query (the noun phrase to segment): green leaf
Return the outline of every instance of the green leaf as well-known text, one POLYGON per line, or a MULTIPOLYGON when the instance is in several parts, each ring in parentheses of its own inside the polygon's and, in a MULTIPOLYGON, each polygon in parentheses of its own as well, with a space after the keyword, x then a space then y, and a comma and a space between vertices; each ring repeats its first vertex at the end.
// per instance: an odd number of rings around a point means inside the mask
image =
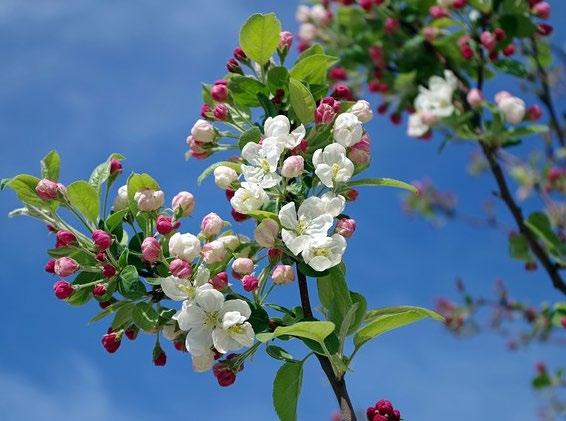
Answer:
POLYGON ((347 334, 349 335, 355 332, 364 320, 367 309, 367 302, 364 296, 356 292, 350 291, 351 299, 354 305, 357 304, 357 308, 351 323, 347 334))
POLYGON ((515 139, 527 136, 538 134, 543 134, 548 132, 549 130, 548 126, 544 125, 531 125, 529 126, 509 129, 504 132, 502 137, 505 139, 515 139))
POLYGON ((337 62, 337 58, 323 54, 315 54, 299 60, 291 69, 289 73, 292 79, 303 81, 309 84, 326 84, 328 71, 332 65, 333 65, 337 62))
POLYGON ((261 65, 266 64, 278 48, 281 29, 281 24, 274 13, 267 14, 255 14, 249 17, 241 29, 240 34, 240 45, 248 57, 261 65))
POLYGON ((286 362, 278 371, 275 377, 273 387, 273 401, 274 407, 278 416, 281 421, 297 421, 297 411, 298 399, 301 391, 303 374, 303 362, 286 362))
POLYGON ((145 286, 143 284, 140 280, 136 267, 132 265, 127 265, 120 273, 118 284, 118 290, 124 297, 129 298, 134 300, 140 298, 144 296, 146 292, 145 286))
POLYGON ((278 346, 272 345, 267 345, 266 350, 267 354, 271 356, 272 358, 284 361, 290 362, 294 362, 296 361, 292 356, 292 355, 282 348, 278 346))
POLYGON ((528 75, 528 71, 523 63, 516 60, 510 59, 499 59, 493 63, 496 68, 505 73, 507 73, 517 77, 524 78, 528 75))
POLYGON ((158 325, 159 320, 159 316, 155 309, 148 303, 141 302, 136 304, 132 311, 132 319, 135 325, 142 330, 152 333, 156 329, 158 325))
MULTIPOLYGON (((89 179, 89 183, 99 192, 101 187, 110 177, 110 164, 112 159, 122 160, 126 158, 118 153, 112 153, 105 161, 97 166, 93 171, 89 179)), ((114 180, 115 176, 111 179, 114 180)))
POLYGON ((94 257, 94 256, 83 249, 77 247, 69 246, 67 247, 62 247, 50 249, 48 250, 48 254, 52 257, 58 258, 65 256, 72 258, 78 262, 80 266, 94 266, 99 263, 94 257))
POLYGON ((566 254, 566 245, 563 244, 553 230, 550 221, 547 216, 547 215, 541 212, 535 212, 531 214, 525 222, 525 224, 546 246, 554 256, 559 257, 566 254))
POLYGON ((529 37, 535 33, 537 29, 535 25, 530 18, 524 15, 520 14, 504 14, 499 19, 499 23, 506 33, 507 37, 510 39, 517 37, 522 38, 529 37))
POLYGON ((334 325, 340 327, 345 317, 352 305, 351 297, 347 285, 345 275, 345 266, 343 263, 329 269, 328 275, 318 278, 317 283, 319 299, 322 305, 326 311, 324 312, 328 320, 334 323, 334 325))
POLYGON ((264 219, 272 219, 278 222, 279 222, 279 220, 278 215, 272 212, 266 211, 258 210, 256 211, 252 211, 246 214, 248 216, 256 219, 260 221, 264 219))
POLYGON ((265 95, 269 95, 269 90, 267 86, 260 82, 256 79, 251 77, 239 75, 235 75, 229 78, 229 88, 233 99, 236 103, 246 107, 255 107, 260 105, 258 98, 258 94, 261 93, 265 95))
POLYGON ((323 343, 325 338, 331 334, 334 330, 335 326, 332 322, 324 321, 302 321, 289 326, 278 326, 273 333, 261 333, 256 336, 260 342, 266 342, 268 341, 284 335, 314 340, 319 343, 323 343))
POLYGON ((476 9, 486 14, 490 12, 492 8, 492 0, 469 0, 470 5, 472 6, 476 9))
POLYGON ((288 91, 289 78, 290 78, 288 70, 285 67, 280 66, 274 67, 269 70, 267 76, 268 86, 271 93, 275 95, 278 89, 282 89, 288 91))
POLYGON ((107 307, 101 311, 93 317, 88 321, 88 324, 90 324, 103 319, 108 316, 114 312, 115 312, 124 305, 128 303, 130 303, 130 301, 119 301, 117 302, 112 304, 107 307))
POLYGON ((130 209, 123 209, 119 211, 112 212, 112 214, 108 216, 105 222, 106 226, 106 229, 110 232, 111 232, 121 224, 124 218, 128 213, 130 209))
POLYGON ((48 179, 52 181, 58 181, 60 172, 60 156, 55 150, 51 150, 40 162, 41 170, 41 174, 43 178, 48 179))
POLYGON ((377 186, 392 187, 404 189, 412 192, 417 194, 417 189, 413 185, 397 180, 389 178, 369 178, 365 179, 361 179, 349 182, 347 187, 360 186, 377 186))
MULTIPOLYGON (((254 143, 258 143, 260 139, 262 134, 260 129, 256 126, 255 126, 241 134, 239 142, 239 147, 241 151, 247 143, 253 142, 254 143)), ((239 170, 241 168, 238 168, 238 172, 239 170)))
POLYGON ((70 203, 74 207, 88 219, 96 224, 99 213, 99 197, 98 193, 92 185, 85 181, 80 180, 75 182, 74 182, 67 187, 67 195, 70 203))
POLYGON ((134 199, 135 194, 139 191, 145 189, 160 190, 159 184, 149 175, 144 173, 143 174, 133 173, 128 179, 127 186, 129 205, 131 210, 134 215, 137 213, 137 205, 134 199))
POLYGON ((509 236, 509 253, 512 258, 529 262, 533 260, 528 242, 526 238, 521 234, 514 234, 509 236))
POLYGON ((384 333, 407 325, 426 318, 442 321, 443 317, 437 313, 431 310, 419 307, 407 306, 400 306, 398 307, 388 307, 371 311, 366 314, 365 325, 357 331, 354 337, 354 345, 358 348, 370 340, 384 333))
POLYGON ((309 90, 298 80, 291 78, 289 83, 290 95, 290 103, 297 117, 301 123, 308 123, 314 120, 314 115, 316 107, 315 101, 309 90))
POLYGON ((197 181, 197 185, 201 185, 204 180, 213 173, 216 168, 220 166, 225 166, 229 167, 233 169, 239 173, 241 169, 241 164, 229 161, 220 161, 222 162, 217 162, 213 164, 208 167, 198 176, 197 181))
POLYGON ((417 76, 417 72, 418 71, 414 70, 409 72, 401 73, 397 76, 394 82, 394 89, 396 92, 400 91, 411 90, 415 90, 415 86, 414 82, 417 76))
POLYGON ((20 174, 7 181, 5 185, 14 191, 19 199, 24 203, 41 207, 44 207, 48 204, 38 196, 35 190, 36 187, 39 182, 39 178, 26 174, 20 174))
POLYGON ((316 43, 315 43, 304 51, 302 52, 298 58, 295 63, 297 63, 307 58, 308 57, 318 54, 322 54, 322 56, 325 52, 324 49, 320 44, 316 43))
POLYGON ((112 328, 116 330, 125 327, 131 323, 132 319, 132 315, 135 304, 134 302, 128 302, 117 310, 114 318, 112 324, 112 328))

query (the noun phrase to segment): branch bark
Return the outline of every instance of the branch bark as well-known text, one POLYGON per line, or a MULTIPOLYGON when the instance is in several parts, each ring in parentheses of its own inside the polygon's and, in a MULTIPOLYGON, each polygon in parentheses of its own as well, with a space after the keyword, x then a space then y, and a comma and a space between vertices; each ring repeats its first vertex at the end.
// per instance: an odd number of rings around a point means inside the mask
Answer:
MULTIPOLYGON (((315 354, 321 367, 325 374, 332 388, 340 408, 342 421, 356 421, 356 415, 348 393, 344 375, 337 377, 334 372, 332 365, 329 359, 323 355, 315 354)), ((302 273, 300 271, 297 263, 297 273, 301 304, 304 316, 308 319, 314 319, 310 301, 308 287, 306 276, 302 273)))

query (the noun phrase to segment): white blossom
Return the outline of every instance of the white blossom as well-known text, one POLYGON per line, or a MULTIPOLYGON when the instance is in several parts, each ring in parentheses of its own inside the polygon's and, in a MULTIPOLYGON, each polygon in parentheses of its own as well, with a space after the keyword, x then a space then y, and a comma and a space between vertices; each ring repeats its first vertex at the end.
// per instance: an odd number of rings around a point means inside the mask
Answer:
POLYGON ((215 353, 211 350, 200 355, 192 355, 192 367, 195 372, 204 372, 209 370, 214 365, 215 357, 215 353))
POLYGON ((270 188, 280 183, 281 177, 277 172, 278 163, 283 149, 282 145, 278 142, 277 138, 272 137, 264 140, 262 144, 251 142, 247 143, 242 150, 242 157, 251 165, 241 165, 243 175, 247 182, 259 184, 263 188, 270 188))
POLYGON ((362 124, 356 115, 351 112, 347 112, 339 115, 336 119, 333 126, 333 137, 336 142, 345 147, 349 147, 357 143, 361 140, 363 133, 362 124))
POLYGON ((323 208, 323 212, 329 214, 333 217, 337 217, 339 215, 344 211, 346 202, 345 198, 341 195, 337 195, 332 192, 327 192, 321 196, 321 201, 323 208))
POLYGON ((410 115, 408 121, 407 132, 408 136, 413 137, 420 137, 424 135, 429 131, 430 127, 423 122, 421 113, 415 112, 410 115))
POLYGON ((315 173, 323 184, 332 189, 337 183, 347 182, 352 177, 354 170, 354 164, 346 156, 346 149, 340 144, 334 143, 327 146, 323 149, 319 149, 314 152, 312 161, 315 168, 315 173))
POLYGON ((183 301, 185 300, 191 304, 199 291, 212 288, 212 286, 208 283, 198 286, 194 286, 192 280, 180 278, 172 276, 161 279, 161 288, 167 297, 175 301, 183 301))
POLYGON ((239 213, 246 214, 257 210, 267 203, 269 199, 267 194, 259 184, 243 182, 240 188, 236 190, 236 191, 230 202, 233 208, 239 213))
POLYGON ((373 117, 373 112, 371 106, 369 102, 365 100, 359 100, 350 108, 349 112, 353 114, 357 117, 360 122, 365 123, 370 121, 373 117))
POLYGON ((114 201, 113 206, 114 211, 119 211, 125 209, 127 209, 129 205, 128 196, 127 185, 122 185, 118 190, 117 195, 114 201))
POLYGON ((497 105, 499 109, 503 115, 506 121, 512 124, 519 124, 524 118, 526 111, 525 102, 521 99, 517 97, 513 96, 505 96, 499 101, 497 105))
POLYGON ((263 143, 274 137, 281 147, 287 149, 293 149, 302 141, 306 134, 306 129, 302 124, 291 132, 290 129, 290 121, 286 116, 282 115, 267 118, 264 124, 264 133, 266 138, 263 143))
POLYGON ((323 271, 337 265, 341 262, 343 254, 346 248, 346 241, 342 235, 335 234, 330 237, 325 237, 319 236, 312 239, 302 253, 303 258, 307 264, 317 271, 323 271))
POLYGON ((158 209, 163 205, 164 201, 164 192, 160 190, 145 189, 139 191, 135 193, 134 198, 138 208, 142 211, 154 211, 158 209))
POLYGON ((233 169, 227 166, 219 166, 214 169, 215 184, 222 189, 226 189, 231 186, 232 183, 238 179, 238 173, 233 169))
POLYGON ((182 234, 180 233, 175 233, 169 240, 169 251, 171 255, 188 262, 192 261, 195 257, 199 256, 201 250, 201 246, 200 242, 197 237, 189 233, 182 234))

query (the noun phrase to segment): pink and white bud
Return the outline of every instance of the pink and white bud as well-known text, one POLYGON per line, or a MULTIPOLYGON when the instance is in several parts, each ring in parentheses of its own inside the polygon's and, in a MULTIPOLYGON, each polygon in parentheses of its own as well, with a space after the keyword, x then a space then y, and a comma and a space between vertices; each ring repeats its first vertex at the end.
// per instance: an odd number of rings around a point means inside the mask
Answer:
POLYGON ((205 236, 209 238, 218 235, 224 227, 224 221, 215 213, 208 213, 203 219, 201 223, 201 231, 205 236))
POLYGON ((396 19, 391 17, 387 17, 385 21, 384 26, 384 32, 387 34, 392 34, 399 26, 399 20, 396 19))
POLYGON ((80 267, 78 263, 73 259, 69 257, 61 257, 55 261, 54 268, 54 272, 61 277, 65 277, 71 275, 77 271, 78 271, 80 267))
MULTIPOLYGON (((214 100, 220 102, 224 102, 228 99, 229 93, 228 86, 225 84, 215 84, 211 89, 211 95, 214 100)), ((212 138, 213 140, 214 138, 214 134, 212 138)))
POLYGON ((292 178, 300 176, 304 170, 304 158, 299 155, 294 155, 285 159, 282 166, 281 175, 286 178, 292 178))
POLYGON ((217 104, 214 108, 213 110, 213 114, 215 118, 219 120, 224 121, 228 120, 229 114, 229 110, 227 106, 223 104, 217 104))
POLYGON ((254 263, 252 259, 248 258, 236 258, 232 264, 232 269, 236 274, 243 275, 251 274, 253 272, 254 268, 254 263))
POLYGON ((115 158, 110 160, 110 173, 113 177, 114 176, 122 172, 123 168, 122 164, 120 160, 115 158))
POLYGON ((179 220, 174 223, 172 217, 165 215, 159 215, 156 220, 156 229, 160 235, 167 235, 176 230, 180 225, 179 220))
POLYGON ((211 122, 203 119, 198 119, 195 123, 191 129, 191 134, 196 141, 203 143, 208 143, 213 141, 215 137, 215 131, 214 127, 211 122))
POLYGON ((259 285, 259 279, 256 277, 252 275, 245 275, 242 279, 242 284, 245 291, 250 292, 251 292, 257 289, 259 285))
POLYGON ((321 102, 318 106, 315 111, 315 124, 330 124, 333 122, 336 115, 336 112, 332 106, 327 103, 321 102))
POLYGON ((426 111, 420 114, 421 120, 424 124, 428 126, 432 126, 436 124, 438 121, 438 116, 434 113, 426 111))
POLYGON ((152 237, 148 237, 143 240, 141 245, 141 249, 144 260, 148 261, 148 262, 152 263, 160 259, 161 253, 161 247, 159 242, 156 238, 152 237))
POLYGON ((184 279, 186 279, 190 277, 192 273, 192 266, 187 262, 183 260, 179 259, 174 259, 169 265, 169 270, 173 276, 184 279))
POLYGON ((226 251, 225 246, 223 242, 219 240, 215 240, 207 243, 202 247, 202 254, 204 262, 209 265, 215 263, 221 262, 226 256, 226 251))
POLYGON ((303 41, 306 42, 310 42, 314 40, 318 35, 318 28, 314 25, 311 23, 306 22, 300 25, 298 33, 299 38, 303 41))
POLYGON ((280 230, 279 224, 273 219, 266 218, 261 221, 257 226, 254 233, 254 237, 256 241, 260 246, 268 248, 273 247, 280 230))
POLYGON ((58 195, 59 191, 58 185, 57 183, 47 179, 40 180, 35 188, 37 195, 43 200, 49 200, 56 199, 58 195))
POLYGON ((112 236, 108 233, 103 230, 98 229, 93 232, 91 237, 94 243, 97 247, 99 251, 104 251, 108 249, 112 245, 113 241, 112 236))
POLYGON ((357 116, 359 120, 363 123, 369 122, 373 117, 373 112, 370 105, 368 101, 363 100, 359 100, 350 108, 349 112, 357 116))
POLYGON ((231 187, 232 183, 238 179, 238 173, 233 169, 227 166, 219 166, 214 169, 214 173, 215 183, 218 187, 224 190, 231 187))
POLYGON ((543 1, 536 4, 532 7, 531 12, 536 16, 542 19, 548 19, 550 16, 551 8, 550 4, 544 1, 543 1))
POLYGON ((492 32, 488 31, 483 31, 480 36, 480 41, 483 46, 487 49, 491 51, 495 48, 497 42, 496 37, 492 32))
POLYGON ((282 31, 280 34, 280 38, 279 49, 283 50, 288 49, 292 46, 293 38, 293 36, 291 32, 286 31, 282 31))
POLYGON ((60 299, 66 299, 70 297, 74 292, 74 290, 73 286, 69 283, 65 281, 62 280, 56 281, 53 286, 53 290, 56 297, 60 299))
POLYGON ((180 212, 182 216, 189 216, 193 211, 195 204, 194 196, 190 193, 185 191, 180 191, 172 200, 172 208, 176 213, 180 212))
POLYGON ((478 89, 473 88, 469 91, 466 98, 468 103, 472 108, 476 108, 480 107, 484 100, 482 92, 478 89))
POLYGON ((441 6, 437 5, 430 7, 429 12, 430 16, 435 19, 438 19, 443 18, 449 16, 448 10, 441 6))
POLYGON ((219 291, 223 291, 228 285, 228 276, 226 272, 220 272, 209 280, 209 282, 213 287, 215 289, 219 291))
POLYGON ((104 296, 106 293, 107 289, 105 284, 101 283, 95 285, 92 292, 93 296, 98 297, 104 296))
POLYGON ((511 97, 512 96, 509 92, 505 91, 501 91, 497 93, 494 98, 497 105, 505 98, 511 97))
POLYGON ((371 149, 370 140, 366 133, 362 137, 360 141, 350 147, 347 156, 355 165, 364 165, 369 163, 371 156, 371 149))
POLYGON ((507 96, 500 100, 497 104, 498 108, 503 115, 506 121, 512 124, 518 124, 524 119, 526 112, 526 106, 523 100, 517 97, 511 96, 507 96))
POLYGON ((341 235, 346 238, 350 238, 354 233, 356 229, 356 222, 354 219, 344 218, 338 221, 336 225, 335 232, 341 235))
POLYGON ((134 198, 135 201, 139 210, 144 211, 154 211, 158 209, 163 205, 164 201, 164 195, 163 191, 159 190, 148 189, 144 189, 139 191, 135 193, 134 198))
POLYGON ((276 262, 282 259, 282 258, 284 254, 282 250, 275 248, 270 248, 268 251, 268 258, 271 263, 276 262))
POLYGON ((61 230, 56 233, 56 243, 55 247, 58 248, 65 247, 77 243, 77 241, 76 237, 72 232, 64 230, 61 230))
POLYGON ((240 245, 240 241, 238 237, 234 235, 225 235, 220 237, 219 236, 218 240, 223 242, 225 246, 228 250, 233 251, 240 245))
POLYGON ((431 26, 427 27, 424 27, 422 31, 424 39, 428 42, 433 42, 436 38, 439 32, 439 29, 435 27, 429 27, 431 26))
POLYGON ((113 209, 114 211, 118 211, 129 208, 129 202, 128 198, 127 185, 122 185, 118 190, 117 195, 113 203, 113 209))
POLYGON ((272 273, 272 279, 274 284, 279 285, 285 284, 289 284, 293 282, 295 278, 295 274, 293 268, 289 265, 283 265, 281 264, 276 266, 272 273))

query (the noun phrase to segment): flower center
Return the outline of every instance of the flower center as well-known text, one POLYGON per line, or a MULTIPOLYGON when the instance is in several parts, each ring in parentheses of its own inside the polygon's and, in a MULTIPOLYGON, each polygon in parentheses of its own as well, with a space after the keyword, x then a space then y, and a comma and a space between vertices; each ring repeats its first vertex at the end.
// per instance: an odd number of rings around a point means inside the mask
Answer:
POLYGON ((230 333, 235 334, 240 334, 244 333, 244 330, 243 325, 239 324, 240 325, 234 325, 232 326, 228 329, 230 333))
POLYGON ((267 159, 264 158, 260 160, 260 168, 261 168, 263 172, 268 173, 270 172, 270 165, 267 159))
POLYGON ((212 312, 210 313, 205 313, 204 319, 203 320, 203 324, 209 326, 215 326, 218 324, 219 320, 219 316, 218 312, 212 312))
POLYGON ((195 289, 193 286, 186 283, 182 283, 178 285, 179 290, 180 290, 186 294, 187 294, 188 298, 190 299, 194 299, 196 295, 195 289))
POLYGON ((318 248, 314 251, 314 255, 318 257, 320 256, 325 257, 329 257, 332 253, 330 248, 318 248))
POLYGON ((341 168, 340 168, 339 164, 335 163, 334 163, 331 168, 332 174, 332 178, 335 179, 336 179, 337 175, 341 168))
POLYGON ((303 235, 307 229, 309 225, 309 223, 304 217, 300 217, 300 218, 296 227, 295 232, 299 235, 303 235))

